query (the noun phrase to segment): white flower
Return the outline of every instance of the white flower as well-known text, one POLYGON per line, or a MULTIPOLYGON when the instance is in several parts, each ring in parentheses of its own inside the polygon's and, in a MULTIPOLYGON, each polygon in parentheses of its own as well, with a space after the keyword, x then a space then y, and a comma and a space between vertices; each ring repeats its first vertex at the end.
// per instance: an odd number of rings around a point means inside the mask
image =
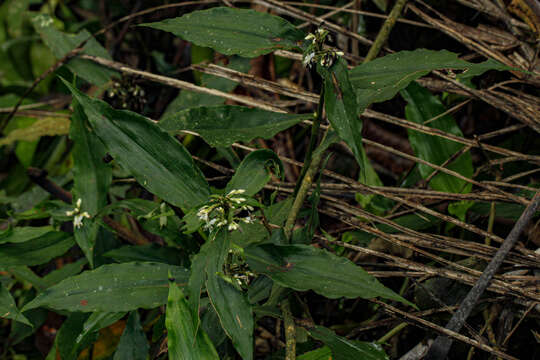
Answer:
POLYGON ((305 37, 305 40, 314 40, 316 38, 314 34, 310 33, 305 37))
POLYGON ((88 212, 83 212, 83 213, 75 215, 73 220, 73 224, 75 228, 79 228, 82 227, 83 223, 83 218, 89 218, 91 217, 88 212))
POLYGON ((312 52, 310 53, 304 57, 303 61, 303 65, 306 66, 311 63, 316 53, 312 52))
POLYGON ((226 196, 226 197, 230 197, 234 195, 239 195, 245 193, 246 190, 244 189, 233 189, 235 190, 231 190, 226 196))
POLYGON ((237 230, 239 227, 237 223, 233 222, 231 222, 228 226, 228 230, 230 231, 237 230))
POLYGON ((79 228, 83 226, 83 219, 86 218, 91 218, 90 214, 86 211, 81 213, 82 198, 79 198, 76 203, 76 207, 72 210, 70 211, 66 211, 66 215, 71 217, 72 215, 73 217, 73 224, 75 228, 79 228))

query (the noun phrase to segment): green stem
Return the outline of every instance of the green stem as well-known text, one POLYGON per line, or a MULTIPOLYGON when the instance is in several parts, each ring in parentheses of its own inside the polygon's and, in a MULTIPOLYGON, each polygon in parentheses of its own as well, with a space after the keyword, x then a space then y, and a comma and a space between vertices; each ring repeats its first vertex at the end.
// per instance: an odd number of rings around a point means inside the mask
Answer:
POLYGON ((403 322, 396 326, 375 342, 379 344, 380 344, 384 343, 391 338, 397 334, 402 330, 409 324, 405 322, 403 322))
POLYGON ((368 62, 376 58, 385 42, 386 42, 401 12, 407 1, 408 0, 397 0, 391 12, 381 28, 374 42, 368 52, 364 60, 364 63, 368 62))
MULTIPOLYGON (((288 215, 284 228, 285 236, 289 243, 296 220, 301 208, 307 195, 309 190, 311 187, 324 155, 324 151, 320 151, 318 152, 314 152, 314 155, 302 181, 291 208, 288 215)), ((325 134, 322 140, 324 140, 326 133, 325 134)))
POLYGON ((281 303, 281 307, 284 320, 284 325, 286 344, 286 353, 285 360, 296 360, 296 336, 295 325, 291 310, 290 309, 290 304, 288 299, 286 299, 281 303))
POLYGON ((304 160, 304 164, 293 194, 295 195, 298 193, 301 182, 303 179, 312 160, 313 152, 316 146, 319 135, 320 126, 322 119, 322 114, 324 110, 324 86, 320 93, 318 106, 316 115, 311 128, 310 142, 306 151, 305 159, 304 160))

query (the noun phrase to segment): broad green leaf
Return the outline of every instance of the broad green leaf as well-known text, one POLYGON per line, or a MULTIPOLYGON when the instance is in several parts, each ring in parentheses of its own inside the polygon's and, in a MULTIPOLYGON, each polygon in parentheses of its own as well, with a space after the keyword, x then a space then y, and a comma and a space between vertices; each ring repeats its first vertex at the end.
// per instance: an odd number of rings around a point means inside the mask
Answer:
MULTIPOLYGON (((439 99, 428 90, 415 83, 411 83, 401 94, 408 103, 405 110, 407 120, 420 124, 445 112, 446 109, 439 99)), ((441 165, 464 147, 464 145, 445 139, 418 132, 413 130, 408 130, 409 141, 417 157, 437 165, 441 165)), ((439 172, 430 182, 431 188, 439 191, 459 193, 471 191, 471 184, 448 174, 439 172)), ((426 125, 463 138, 463 134, 452 116, 447 114, 426 125)), ((446 167, 466 177, 471 178, 474 171, 470 153, 466 152, 446 167)), ((435 169, 423 164, 418 164, 419 172, 424 179, 430 175, 435 169)))
POLYGON ((29 326, 32 326, 30 322, 18 309, 13 298, 8 290, 4 285, 4 284, 0 282, 0 318, 5 319, 11 319, 20 322, 29 326))
POLYGON ((301 355, 297 357, 297 360, 331 360, 332 358, 332 354, 331 350, 328 346, 324 346, 322 347, 308 352, 301 355))
POLYGON ((70 249, 74 244, 73 237, 66 233, 53 231, 42 236, 22 243, 8 243, 0 245, 0 257, 1 261, 0 266, 5 267, 24 265, 32 266, 45 263, 56 257, 62 255, 70 249))
POLYGON ((168 347, 169 359, 174 360, 178 360, 219 359, 217 352, 205 331, 199 327, 198 311, 190 307, 184 296, 182 291, 173 281, 169 285, 169 293, 166 312, 166 318, 165 322, 168 335, 168 347))
POLYGON ((56 336, 52 351, 56 353, 56 359, 69 360, 76 360, 79 354, 84 348, 97 339, 97 334, 93 333, 89 333, 82 337, 80 342, 77 342, 77 339, 83 330, 83 326, 89 315, 84 313, 74 313, 69 315, 63 323, 56 336))
POLYGON ((255 57, 280 49, 290 50, 299 48, 299 44, 303 39, 304 33, 282 18, 268 14, 251 10, 223 7, 218 7, 207 10, 196 11, 177 18, 167 19, 160 22, 150 23, 140 25, 170 32, 197 45, 212 48, 225 55, 239 55, 245 57, 255 57))
MULTIPOLYGON (((77 34, 68 34, 57 30, 54 25, 54 20, 47 14, 43 13, 35 16, 32 20, 35 30, 42 38, 46 45, 50 48, 57 59, 59 60, 85 40, 89 39, 83 50, 84 54, 92 55, 108 59, 112 59, 107 52, 92 36, 87 30, 83 30, 77 34)), ((78 58, 74 58, 69 61, 66 66, 74 73, 92 84, 102 85, 109 81, 112 76, 118 76, 117 72, 101 66, 88 60, 78 58)))
POLYGON ((173 135, 179 133, 183 130, 190 130, 199 133, 207 143, 214 147, 224 147, 229 146, 238 141, 248 142, 258 137, 267 139, 303 120, 312 118, 313 114, 283 114, 239 106, 222 105, 209 107, 198 107, 185 110, 178 113, 170 114, 162 119, 158 124, 173 135))
POLYGON ((330 329, 320 326, 316 326, 307 330, 312 337, 326 344, 331 350, 333 355, 333 359, 338 360, 363 359, 364 360, 388 360, 389 358, 384 351, 381 346, 377 344, 358 341, 351 341, 343 337, 337 335, 330 329))
POLYGON ((79 274, 83 269, 88 262, 86 258, 82 258, 72 263, 65 264, 60 268, 56 270, 52 271, 42 278, 46 285, 46 288, 56 284, 65 279, 72 276, 79 274))
MULTIPOLYGON (((215 106, 225 104, 225 99, 217 96, 186 90, 181 90, 179 94, 167 107, 161 118, 162 119, 171 115, 190 108, 205 106, 215 106)), ((207 74, 202 74, 201 79, 201 86, 218 90, 228 93, 235 89, 238 83, 228 79, 207 74)), ((229 64, 225 67, 242 72, 246 72, 250 69, 249 59, 234 56, 229 59, 229 64)))
POLYGON ((25 306, 24 310, 32 309, 43 306, 57 310, 91 312, 95 311, 112 312, 130 311, 139 308, 153 308, 165 304, 167 297, 167 275, 169 270, 180 285, 185 285, 190 273, 185 269, 180 267, 158 263, 124 263, 120 264, 103 265, 94 270, 88 271, 64 280, 58 284, 47 289, 25 306))
POLYGON ((33 227, 20 227, 18 226, 4 231, 0 235, 0 244, 9 243, 21 243, 35 239, 36 239, 50 232, 53 232, 54 230, 52 226, 33 227))
POLYGON ((89 334, 94 333, 113 324, 125 316, 126 312, 93 312, 85 321, 80 334, 76 337, 75 343, 82 344, 84 340, 89 334))
MULTIPOLYGON (((105 147, 95 134, 90 131, 87 124, 87 119, 83 109, 76 101, 75 103, 70 132, 70 137, 73 141, 74 145, 72 154, 74 162, 73 169, 74 182, 73 193, 73 201, 74 205, 80 198, 82 202, 80 212, 87 211, 93 218, 101 208, 107 205, 107 193, 112 180, 112 171, 110 166, 103 161, 106 151, 105 147)), ((99 229, 99 224, 92 219, 83 219, 83 226, 79 228, 74 228, 74 233, 75 239, 85 254, 92 268, 94 266, 93 262, 94 258, 93 251, 98 233, 99 229)))
POLYGON ((51 136, 64 135, 68 133, 70 124, 69 119, 61 117, 46 117, 39 120, 27 127, 11 130, 8 135, 0 139, 0 146, 9 145, 17 141, 33 142, 43 136, 51 136))
POLYGON ((155 262, 164 263, 172 265, 181 265, 185 261, 185 257, 179 249, 165 246, 159 246, 155 244, 149 244, 147 245, 142 245, 136 246, 128 245, 108 251, 103 256, 113 259, 118 262, 128 262, 132 261, 147 262, 155 262))
POLYGON ((237 169, 234 175, 227 185, 226 188, 226 193, 235 189, 244 189, 246 196, 252 196, 261 190, 272 177, 271 169, 273 168, 278 177, 282 177, 283 171, 283 166, 281 161, 277 155, 272 151, 267 149, 263 149, 252 152, 246 156, 237 169))
POLYGON ((149 345, 140 322, 139 316, 137 311, 132 311, 128 318, 126 326, 122 335, 116 351, 112 360, 146 360, 149 355, 149 345))
POLYGON ((417 49, 413 51, 402 51, 382 57, 360 65, 350 70, 350 81, 357 95, 358 103, 358 113, 362 113, 371 103, 385 101, 391 99, 401 90, 405 88, 413 81, 437 69, 469 69, 477 75, 489 69, 504 70, 512 69, 493 60, 477 64, 467 62, 458 58, 457 54, 445 50, 437 51, 422 49, 417 49))
POLYGON ((243 250, 246 260, 253 271, 266 275, 280 285, 300 291, 312 290, 319 294, 333 299, 342 297, 351 298, 370 298, 379 297, 399 301, 408 305, 414 305, 383 285, 361 268, 345 258, 337 256, 327 251, 306 245, 285 245, 263 244, 258 246, 251 246, 243 250))
MULTIPOLYGON (((324 81, 324 96, 325 108, 328 119, 334 129, 342 140, 344 140, 351 149, 360 167, 360 182, 368 184, 368 175, 367 167, 371 166, 362 145, 362 122, 358 114, 356 97, 349 78, 346 62, 342 59, 338 59, 334 65, 328 69, 322 66, 318 66, 318 71, 321 75, 324 81)), ((376 176, 374 172, 370 175, 376 176)), ((369 182, 373 182, 372 178, 369 182)))
POLYGON ((96 134, 105 145, 112 156, 123 168, 130 171, 142 186, 168 202, 184 209, 188 209, 205 202, 210 194, 209 187, 202 173, 196 165, 187 150, 173 137, 169 135, 148 119, 138 114, 128 111, 115 110, 104 102, 87 96, 64 81, 66 85, 83 108, 91 126, 96 134))
POLYGON ((216 236, 208 250, 207 280, 206 285, 210 301, 218 316, 225 332, 230 337, 235 348, 244 360, 249 360, 253 359, 253 338, 254 324, 251 306, 248 301, 246 296, 232 285, 221 278, 219 274, 223 272, 222 268, 229 249, 230 240, 228 231, 222 228, 216 236))

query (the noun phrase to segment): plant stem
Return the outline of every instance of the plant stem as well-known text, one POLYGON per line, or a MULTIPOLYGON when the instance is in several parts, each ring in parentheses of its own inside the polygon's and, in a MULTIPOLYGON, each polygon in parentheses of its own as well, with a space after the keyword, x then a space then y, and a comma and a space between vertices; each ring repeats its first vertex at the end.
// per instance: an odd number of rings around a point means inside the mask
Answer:
POLYGON ((296 336, 295 325, 290 308, 290 304, 288 299, 284 299, 281 304, 281 307, 284 320, 284 325, 286 344, 286 353, 285 360, 295 360, 296 356, 296 336))
POLYGON ((318 140, 320 127, 322 119, 322 114, 324 110, 324 87, 323 87, 320 94, 318 106, 316 116, 313 122, 311 129, 310 142, 306 151, 305 159, 304 160, 304 164, 293 194, 296 195, 298 192, 301 183, 309 167, 312 160, 312 156, 318 140))
MULTIPOLYGON (((307 170, 297 193, 290 211, 289 212, 284 228, 285 237, 286 237, 290 243, 290 240, 296 219, 311 186, 313 182, 322 160, 323 159, 324 151, 314 152, 311 162, 307 170)), ((325 140, 326 132, 322 139, 325 140)))
POLYGON ((401 323, 396 326, 376 341, 376 343, 380 344, 384 343, 391 338, 397 334, 409 324, 405 322, 404 322, 402 323, 401 323))
POLYGON ((370 48, 364 60, 364 63, 368 62, 376 58, 385 42, 386 42, 401 12, 407 1, 408 0, 397 0, 391 12, 388 17, 385 21, 380 30, 374 42, 370 48))

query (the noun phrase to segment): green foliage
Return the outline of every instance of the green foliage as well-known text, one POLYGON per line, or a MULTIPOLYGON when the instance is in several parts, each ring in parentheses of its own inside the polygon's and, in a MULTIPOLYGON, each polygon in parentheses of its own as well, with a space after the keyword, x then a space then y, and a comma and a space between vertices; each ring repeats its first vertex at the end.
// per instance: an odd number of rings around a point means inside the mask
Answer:
POLYGON ((299 115, 278 113, 244 107, 224 105, 212 107, 200 106, 169 115, 163 118, 159 123, 162 128, 172 134, 179 134, 183 130, 190 130, 199 133, 210 146, 217 147, 227 147, 238 141, 248 142, 258 137, 267 139, 303 120, 311 119, 312 114, 299 115))
MULTIPOLYGON (((436 116, 440 117, 426 125, 449 133, 461 137, 464 136, 451 115, 439 116, 447 111, 439 100, 426 89, 415 83, 411 83, 406 90, 402 90, 402 96, 407 100, 408 104, 405 109, 407 120, 417 123, 422 124, 436 116)), ((408 130, 409 138, 412 147, 418 157, 436 165, 441 165, 464 147, 464 145, 445 139, 428 135, 412 130, 408 130)), ((448 192, 469 192, 472 186, 471 184, 447 174, 439 172, 430 182, 430 186, 436 190, 448 192)), ((470 153, 466 152, 446 167, 451 170, 455 171, 466 177, 471 178, 474 172, 470 153)), ((418 164, 418 169, 422 177, 426 178, 435 170, 424 164, 418 164)))
POLYGON ((411 305, 413 305, 391 290, 385 287, 361 268, 355 265, 347 259, 336 256, 331 253, 305 245, 281 245, 266 244, 250 247, 245 249, 246 258, 252 269, 257 272, 268 276, 280 285, 301 291, 312 290, 329 298, 337 298, 342 297, 355 298, 359 297, 365 298, 381 297, 396 300, 411 305))
POLYGON ((95 270, 86 271, 79 275, 68 278, 44 291, 24 307, 23 311, 44 306, 54 309, 61 310, 89 312, 99 311, 112 312, 128 311, 140 308, 151 308, 165 304, 167 297, 167 274, 169 270, 179 284, 186 284, 188 277, 188 270, 180 267, 158 263, 124 263, 120 264, 103 265, 95 270))
MULTIPOLYGON (((220 97, 183 90, 172 102, 173 92, 162 98, 156 85, 147 96, 153 106, 138 108, 142 114, 117 108, 99 98, 125 83, 138 90, 140 78, 127 76, 85 59, 74 57, 56 71, 61 81, 49 77, 35 92, 68 92, 72 95, 71 118, 62 109, 59 117, 37 115, 38 119, 18 115, 7 123, 0 145, 11 158, 1 163, 13 172, 2 178, 0 252, 0 335, 7 334, 9 351, 49 321, 48 310, 63 316, 47 359, 146 359, 167 341, 169 359, 255 358, 255 330, 265 320, 278 317, 294 322, 278 305, 286 297, 297 321, 296 337, 304 348, 298 359, 389 359, 380 345, 347 339, 343 333, 311 323, 310 299, 328 298, 324 302, 342 310, 353 298, 364 319, 376 314, 362 299, 380 298, 416 308, 396 283, 380 281, 352 261, 347 249, 332 243, 323 250, 316 233, 373 248, 375 235, 361 231, 333 233, 339 227, 323 215, 359 204, 364 210, 416 231, 440 230, 440 236, 454 236, 438 217, 405 211, 386 198, 369 194, 349 194, 327 183, 319 171, 331 163, 326 153, 342 142, 353 152, 345 167, 357 162, 359 182, 369 186, 410 187, 434 173, 431 167, 419 163, 405 180, 381 175, 380 168, 370 162, 362 143, 362 112, 372 104, 394 98, 399 92, 406 101, 405 116, 408 121, 462 137, 460 128, 439 98, 414 81, 436 69, 466 70, 455 78, 471 87, 471 78, 490 70, 515 70, 492 60, 476 64, 465 62, 449 51, 414 50, 397 52, 349 69, 342 53, 323 44, 329 32, 322 29, 308 36, 284 18, 252 10, 216 7, 126 29, 126 42, 154 35, 147 28, 167 31, 191 43, 174 55, 149 48, 147 70, 156 69, 164 75, 185 78, 176 68, 179 54, 194 62, 220 60, 230 68, 247 74, 251 65, 247 59, 281 50, 303 52, 305 65, 318 67, 308 76, 321 91, 319 115, 312 108, 264 93, 265 101, 290 110, 294 107, 305 113, 281 113, 228 104, 220 97), (282 143, 297 145, 291 152, 295 160, 310 142, 302 173, 291 172, 278 150, 257 141, 278 138, 278 133, 294 128, 282 143), (49 171, 48 178, 32 179, 47 190, 32 186, 26 171, 31 165, 49 171), (312 142, 298 124, 315 118, 312 142), (317 121, 326 117, 330 125, 325 135, 319 138, 317 121), (232 147, 236 143, 265 147, 243 153, 232 147), (283 224, 303 224, 289 239, 283 224), (297 179, 296 184, 269 184, 272 180, 297 179), (204 142, 189 136, 182 138, 184 129, 199 134, 204 142), (194 158, 210 165, 201 170, 194 158), (222 169, 225 161, 230 163, 234 172, 222 169), (158 123, 144 115, 162 117, 158 123), (48 197, 51 193, 67 203, 48 197)), ((81 24, 76 19, 96 4, 82 1, 76 17, 63 2, 11 1, 0 6, 0 62, 0 107, 13 107, 34 76, 50 68, 52 58, 61 59, 85 41, 83 53, 109 60, 113 59, 100 42, 104 37, 93 38, 94 20, 81 24), (17 68, 12 60, 23 51, 31 53, 17 68), (43 4, 38 14, 28 11, 43 4)), ((416 157, 441 166, 465 145, 409 129, 407 137, 416 157)), ((205 87, 242 94, 250 88, 226 78, 196 72, 186 77, 205 87)), ((440 171, 428 184, 436 193, 472 193, 472 185, 440 171)), ((469 213, 482 216, 491 214, 487 203, 456 201, 443 210, 467 222, 469 213)), ((468 150, 446 167, 470 179, 476 170, 468 150)), ((362 221, 370 228, 390 234, 400 233, 399 226, 369 223, 365 218, 351 218, 352 211, 339 219, 350 225, 362 221)), ((493 215, 516 219, 523 209, 521 204, 498 204, 493 215)), ((281 75, 293 70, 291 61, 277 64, 281 75)), ((24 105, 41 107, 33 93, 24 105)), ((112 44, 116 54, 126 51, 120 44, 112 44)), ((280 62, 269 55, 256 61, 280 62)), ((111 6, 111 17, 122 14, 111 6)), ((376 1, 378 7, 386 7, 387 1, 376 1)), ((530 198, 531 191, 519 195, 530 198)))
POLYGON ((178 18, 169 19, 159 22, 140 25, 170 32, 200 46, 210 47, 225 55, 238 55, 246 57, 254 57, 280 49, 299 49, 299 43, 305 35, 291 24, 282 18, 251 10, 234 9, 225 7, 219 7, 207 10, 196 11, 178 18))

